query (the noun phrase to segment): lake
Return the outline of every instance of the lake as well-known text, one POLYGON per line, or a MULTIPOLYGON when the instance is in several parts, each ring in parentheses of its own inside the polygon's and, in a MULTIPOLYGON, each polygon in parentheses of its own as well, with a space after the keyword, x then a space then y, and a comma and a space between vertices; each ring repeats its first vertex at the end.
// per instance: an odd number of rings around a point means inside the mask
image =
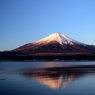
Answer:
POLYGON ((95 95, 95 61, 93 61, 89 62, 85 61, 83 62, 0 62, 0 95, 95 95))

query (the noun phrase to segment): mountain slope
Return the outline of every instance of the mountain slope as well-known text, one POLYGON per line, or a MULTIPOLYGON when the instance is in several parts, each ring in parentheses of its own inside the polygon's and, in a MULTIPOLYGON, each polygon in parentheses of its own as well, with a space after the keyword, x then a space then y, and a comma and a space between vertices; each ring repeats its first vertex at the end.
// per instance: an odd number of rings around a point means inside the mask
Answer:
POLYGON ((46 53, 44 54, 53 53, 63 53, 61 54, 68 53, 72 53, 70 54, 74 53, 78 54, 76 53, 91 53, 95 52, 95 46, 88 45, 74 40, 68 37, 63 34, 59 33, 55 33, 53 34, 52 34, 44 38, 32 43, 29 43, 13 50, 11 51, 14 52, 19 52, 29 54, 46 53))

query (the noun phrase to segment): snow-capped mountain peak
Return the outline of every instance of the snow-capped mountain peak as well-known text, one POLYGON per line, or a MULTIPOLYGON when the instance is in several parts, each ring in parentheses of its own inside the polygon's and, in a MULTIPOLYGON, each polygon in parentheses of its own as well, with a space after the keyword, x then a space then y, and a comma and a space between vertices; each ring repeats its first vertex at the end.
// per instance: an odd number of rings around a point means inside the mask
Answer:
POLYGON ((95 54, 95 46, 90 45, 81 43, 81 42, 76 41, 68 37, 63 34, 59 33, 54 33, 46 37, 35 42, 29 43, 28 43, 13 50, 11 51, 13 52, 17 52, 17 53, 19 52, 27 54, 40 54, 42 53, 48 55, 49 53, 51 54, 55 53, 54 54, 56 53, 61 54, 59 53, 66 54, 64 53, 68 54, 67 53, 73 54, 71 53, 78 54, 90 53, 94 52, 95 54))
POLYGON ((35 42, 33 43, 48 43, 52 41, 55 41, 62 45, 62 44, 66 44, 67 45, 68 44, 73 45, 74 43, 79 44, 81 44, 86 45, 84 44, 79 42, 72 39, 68 37, 63 34, 59 33, 54 33, 42 39, 35 42))

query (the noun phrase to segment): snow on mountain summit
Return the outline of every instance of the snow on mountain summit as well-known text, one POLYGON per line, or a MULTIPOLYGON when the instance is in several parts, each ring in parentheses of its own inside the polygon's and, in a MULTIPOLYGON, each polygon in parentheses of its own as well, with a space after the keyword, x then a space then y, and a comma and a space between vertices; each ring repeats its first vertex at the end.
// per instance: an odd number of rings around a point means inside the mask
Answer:
POLYGON ((67 45, 68 44, 73 45, 74 43, 79 44, 86 45, 84 44, 79 42, 72 39, 68 37, 63 34, 59 33, 54 33, 46 37, 35 42, 33 43, 48 43, 52 41, 55 41, 62 45, 62 44, 66 44, 67 45))

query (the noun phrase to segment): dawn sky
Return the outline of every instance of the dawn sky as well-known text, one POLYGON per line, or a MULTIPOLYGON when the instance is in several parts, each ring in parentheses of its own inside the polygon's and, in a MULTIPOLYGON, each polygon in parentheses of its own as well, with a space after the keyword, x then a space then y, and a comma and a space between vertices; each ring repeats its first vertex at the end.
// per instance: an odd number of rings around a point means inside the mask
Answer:
POLYGON ((0 0, 0 51, 6 50, 10 50, 18 47, 27 43, 33 42, 38 40, 51 34, 55 32, 62 33, 71 38, 80 42, 86 43, 87 44, 91 44, 95 45, 95 0, 0 0))

